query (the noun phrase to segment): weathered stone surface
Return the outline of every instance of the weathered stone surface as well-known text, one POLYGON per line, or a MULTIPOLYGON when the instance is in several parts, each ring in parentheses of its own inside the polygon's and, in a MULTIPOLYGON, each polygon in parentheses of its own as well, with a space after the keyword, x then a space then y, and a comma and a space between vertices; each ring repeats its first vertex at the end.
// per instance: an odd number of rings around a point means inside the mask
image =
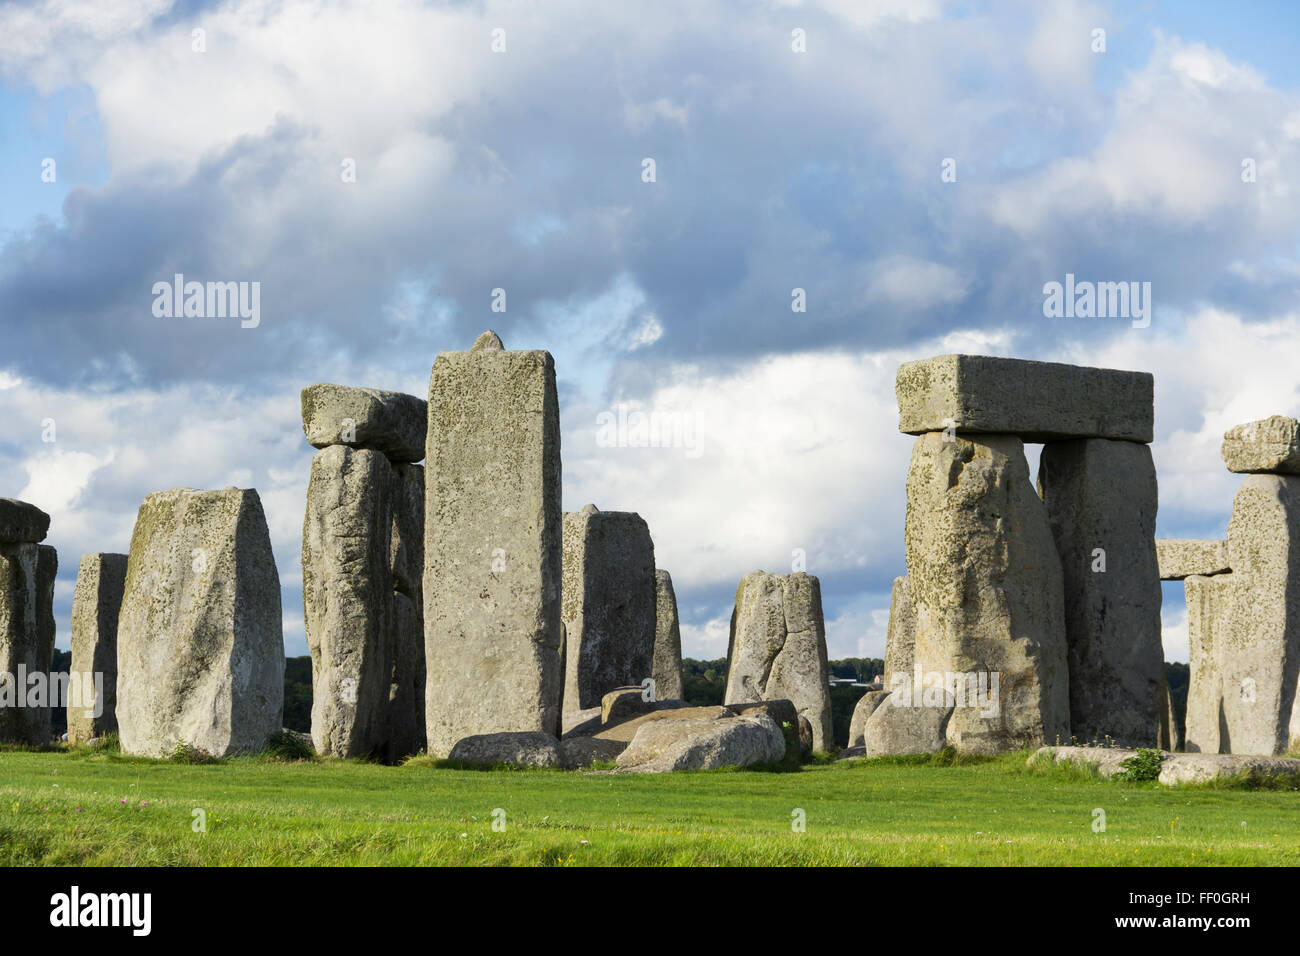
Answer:
POLYGON ((1182 749, 1182 739, 1168 686, 1166 668, 1162 668, 1160 688, 1160 711, 1156 746, 1163 750, 1172 752, 1182 749))
POLYGON ((679 699, 684 695, 681 665, 681 641, 677 605, 672 581, 668 571, 656 568, 656 617, 652 675, 655 682, 655 696, 661 699, 679 699))
POLYGON ((305 631, 313 669, 312 737, 320 755, 351 757, 377 755, 385 745, 393 667, 394 614, 390 552, 395 477, 386 456, 375 450, 332 445, 313 456, 304 523, 302 559, 305 631))
POLYGON ((892 674, 897 673, 910 674, 913 669, 915 646, 915 612, 912 604, 909 578, 904 576, 895 579, 892 589, 889 620, 887 625, 884 683, 886 689, 892 686, 892 674))
POLYGON ((1155 543, 1160 576, 1161 580, 1181 580, 1193 575, 1211 575, 1224 573, 1230 570, 1226 540, 1168 539, 1156 539, 1155 543))
POLYGON ((1226 644, 1231 624, 1233 589, 1233 574, 1212 576, 1190 576, 1183 580, 1188 617, 1189 651, 1189 687, 1186 707, 1184 748, 1187 752, 1219 753, 1226 736, 1223 702, 1224 692, 1223 677, 1220 665, 1220 646, 1226 644))
POLYGON ((856 704, 851 719, 848 741, 848 747, 865 747, 864 738, 866 723, 875 711, 886 699, 889 695, 889 691, 869 691, 860 698, 856 704))
POLYGON ((626 743, 630 742, 639 728, 645 723, 663 720, 690 719, 714 719, 736 715, 728 708, 716 704, 698 707, 685 707, 675 706, 665 707, 621 722, 605 725, 599 724, 599 716, 593 721, 584 724, 565 734, 565 740, 585 736, 626 743))
POLYGON ((457 741, 450 749, 448 759, 476 766, 507 765, 525 767, 559 767, 562 763, 559 741, 549 733, 535 732, 502 732, 470 736, 457 741))
MULTIPOLYGON (((965 752, 994 753, 1069 739, 1069 684, 1060 561, 1044 507, 1032 486, 1021 440, 1008 436, 985 436, 979 440, 928 433, 916 439, 907 482, 906 549, 910 593, 915 616, 914 670, 928 681, 931 674, 960 675, 963 686, 984 680, 991 692, 994 674, 999 679, 996 707, 960 699, 946 730, 948 743, 965 752)), ((887 689, 898 693, 900 675, 895 673, 887 689)))
POLYGON ((560 741, 561 766, 565 769, 580 769, 590 767, 595 761, 606 762, 615 761, 629 744, 625 741, 588 736, 567 737, 560 741))
POLYGON ((789 699, 812 726, 813 750, 828 751, 833 745, 828 665, 819 579, 802 572, 786 575, 755 571, 745 576, 738 586, 731 623, 725 700, 738 702, 789 699))
POLYGON ((1096 368, 987 356, 947 355, 901 364, 897 375, 896 391, 900 414, 900 432, 917 435, 952 428, 962 434, 1014 435, 1024 441, 1040 442, 1076 438, 1107 438, 1149 443, 1153 438, 1153 377, 1150 373, 1096 368))
POLYGON ((423 602, 422 597, 423 575, 425 482, 423 465, 398 462, 392 466, 395 481, 392 499, 392 528, 390 542, 390 563, 392 570, 392 587, 412 600, 422 621, 423 602))
MULTIPOLYGON (((53 672, 53 657, 55 646, 56 625, 53 612, 53 600, 58 567, 57 552, 53 546, 38 545, 37 578, 37 667, 39 672, 48 676, 53 672)), ((52 727, 53 707, 57 702, 54 696, 55 688, 48 686, 45 702, 35 709, 34 717, 37 732, 43 741, 52 739, 52 727)))
POLYGON ((217 756, 259 750, 282 725, 284 666, 280 585, 261 502, 256 490, 228 488, 217 492, 180 489, 149 494, 140 508, 133 533, 118 632, 118 721, 122 750, 133 755, 163 756, 183 742, 217 756))
POLYGON ((1221 449, 1221 455, 1229 471, 1239 473, 1271 473, 1300 475, 1300 423, 1295 418, 1276 416, 1235 426, 1226 432, 1221 449))
POLYGON ((0 545, 0 742, 41 745, 48 742, 48 706, 44 718, 39 707, 29 707, 27 676, 41 672, 42 652, 38 622, 39 588, 38 581, 39 545, 29 542, 0 545))
POLYGON ((395 462, 415 462, 425 457, 426 423, 426 402, 408 394, 372 388, 343 386, 331 384, 316 384, 303 389, 301 395, 303 429, 309 443, 318 448, 340 445, 379 450, 395 462))
POLYGON ((913 694, 909 702, 903 703, 905 695, 890 693, 866 720, 863 730, 864 755, 868 757, 930 753, 938 752, 951 742, 948 738, 948 728, 954 713, 955 700, 952 694, 937 688, 938 693, 928 702, 922 694, 913 694))
POLYGON ((642 724, 629 745, 616 759, 619 770, 638 773, 655 773, 688 770, 714 769, 729 766, 743 767, 755 764, 780 761, 785 755, 784 735, 774 720, 765 714, 664 720, 642 724))
POLYGON ((1231 625, 1218 645, 1220 667, 1223 678, 1223 710, 1228 736, 1220 741, 1220 752, 1239 754, 1284 754, 1293 739, 1300 746, 1300 714, 1295 709, 1300 662, 1300 476, 1250 475, 1243 480, 1235 497, 1227 535, 1232 575, 1231 625))
POLYGON ((652 675, 656 632, 656 585, 653 544, 646 523, 639 515, 629 512, 603 512, 593 508, 563 515, 563 617, 565 628, 565 659, 564 712, 569 713, 601 704, 604 694, 616 688, 638 685, 652 675))
POLYGON ((560 664, 562 535, 560 504, 560 428, 553 359, 544 351, 483 350, 439 353, 431 371, 426 472, 424 607, 427 672, 426 699, 428 750, 432 756, 445 756, 456 742, 470 735, 508 731, 558 732, 563 675, 560 664))
POLYGON ((411 598, 399 591, 393 594, 392 643, 392 673, 388 699, 386 745, 387 759, 391 764, 425 749, 425 718, 424 695, 426 678, 423 629, 419 614, 411 598))
POLYGON ((655 710, 655 702, 643 698, 644 690, 639 686, 618 687, 603 696, 601 702, 601 720, 603 725, 624 720, 655 710))
POLYGON ((71 612, 71 655, 70 672, 77 684, 79 699, 75 700, 70 689, 67 710, 68 743, 77 745, 116 731, 117 642, 118 620, 123 596, 128 560, 127 554, 92 553, 81 556, 71 612), (95 675, 99 675, 100 697, 95 698, 95 675))
POLYGON ((1155 469, 1148 445, 1125 441, 1085 439, 1049 443, 1042 450, 1039 478, 1041 495, 1060 557, 1064 584, 1064 607, 1069 668, 1070 728, 1076 742, 1113 741, 1122 746, 1154 747, 1160 716, 1160 687, 1163 671, 1163 648, 1161 640, 1161 589, 1154 537, 1158 499, 1155 469))
POLYGON ((1208 783, 1214 780, 1235 777, 1242 774, 1258 779, 1282 777, 1296 779, 1300 778, 1300 759, 1279 757, 1227 754, 1171 754, 1163 761, 1158 779, 1161 784, 1167 785, 1208 783))
POLYGON ((50 521, 49 515, 30 503, 10 498, 0 498, 0 544, 37 543, 44 540, 48 532, 50 521))

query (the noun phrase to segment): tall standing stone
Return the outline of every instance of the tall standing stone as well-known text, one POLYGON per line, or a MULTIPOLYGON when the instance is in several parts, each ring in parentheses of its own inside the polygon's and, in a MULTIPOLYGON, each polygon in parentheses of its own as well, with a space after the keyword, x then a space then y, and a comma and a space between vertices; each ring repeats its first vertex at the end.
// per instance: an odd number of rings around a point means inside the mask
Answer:
POLYGON ((682 672, 680 630, 676 598, 671 577, 667 570, 655 569, 656 589, 655 632, 652 676, 655 682, 656 696, 660 700, 683 699, 684 695, 682 672))
POLYGON ((968 436, 931 433, 916 438, 907 481, 906 556, 915 621, 914 671, 957 676, 961 681, 999 679, 996 713, 986 716, 991 707, 959 701, 946 726, 947 742, 963 751, 993 753, 1069 740, 1069 682, 1060 561, 1045 510, 1031 482, 1021 440, 1008 435, 968 436))
POLYGON ((77 700, 70 694, 67 706, 68 743, 78 745, 116 731, 117 645, 118 622, 128 564, 128 555, 111 553, 92 553, 81 556, 72 605, 70 681, 78 687, 77 700))
POLYGON ((1220 666, 1220 648, 1226 645, 1231 626, 1234 574, 1222 574, 1211 576, 1192 575, 1183 579, 1188 617, 1189 659, 1189 684, 1184 725, 1184 749, 1190 753, 1211 753, 1230 752, 1230 736, 1225 723, 1223 678, 1220 666))
POLYGON ((1160 718, 1160 691, 1163 669, 1160 578, 1154 537, 1157 507, 1157 480, 1148 445, 1100 438, 1046 443, 1040 460, 1039 485, 1060 558, 1064 584, 1064 610, 1069 659, 1070 725, 1073 738, 1081 744, 1111 740, 1124 747, 1154 747, 1160 718))
POLYGON ((565 628, 565 677, 563 705, 566 726, 579 711, 601 706, 603 696, 616 688, 640 684, 652 676, 655 650, 657 593, 653 544, 646 522, 634 512, 603 512, 588 504, 580 511, 563 515, 563 563, 562 616, 565 628))
POLYGON ((484 333, 470 351, 443 351, 435 359, 430 380, 426 458, 424 610, 427 673, 426 696, 428 752, 445 758, 457 741, 472 735, 522 731, 558 732, 563 675, 560 668, 562 552, 560 430, 553 358, 545 351, 505 351, 495 333, 484 333))
POLYGON ((39 545, 30 542, 0 544, 0 742, 41 745, 47 742, 38 708, 28 707, 28 675, 40 673, 41 656, 38 622, 38 595, 37 572, 39 545))
POLYGON ((884 665, 884 688, 887 692, 893 685, 893 674, 912 675, 915 649, 915 612, 912 604, 909 579, 906 575, 895 579, 892 588, 889 618, 886 635, 886 651, 884 665))
POLYGON ((1300 713, 1296 712, 1297 678, 1300 674, 1300 476, 1253 474, 1244 479, 1236 494, 1227 535, 1233 592, 1231 625, 1218 649, 1223 683, 1223 710, 1230 737, 1231 754, 1285 754, 1293 740, 1300 745, 1300 713))
POLYGON ((833 744, 827 651, 819 579, 803 572, 786 575, 755 571, 743 577, 738 587, 731 623, 725 702, 741 703, 764 700, 788 699, 811 724, 814 750, 828 751, 833 744))
POLYGON ((427 681, 423 617, 424 527, 425 486, 423 466, 396 462, 393 469, 396 482, 393 506, 391 560, 394 594, 392 657, 393 664, 389 703, 388 759, 392 763, 426 748, 425 686, 427 681))
POLYGON ((378 451, 335 445, 321 450, 313 458, 304 523, 302 560, 305 630, 313 668, 312 738, 318 754, 341 757, 373 756, 385 746, 393 668, 393 575, 390 562, 395 477, 386 457, 378 451))
POLYGON ((29 676, 41 674, 48 680, 52 650, 52 615, 48 599, 52 597, 53 577, 49 555, 39 543, 47 534, 50 521, 49 515, 32 504, 14 499, 0 498, 0 741, 40 746, 48 743, 51 735, 48 691, 45 699, 39 703, 30 696, 29 676))
POLYGON ((118 631, 118 725, 124 753, 164 757, 182 742, 216 756, 259 750, 281 728, 285 664, 279 581, 264 513, 256 490, 228 488, 218 491, 179 489, 149 494, 140 507, 133 532, 118 631))

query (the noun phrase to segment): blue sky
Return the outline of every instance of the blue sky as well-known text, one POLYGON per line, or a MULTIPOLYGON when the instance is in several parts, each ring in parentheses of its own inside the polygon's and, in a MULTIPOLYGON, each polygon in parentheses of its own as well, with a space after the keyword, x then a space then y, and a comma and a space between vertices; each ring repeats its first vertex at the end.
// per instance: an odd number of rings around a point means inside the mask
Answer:
MULTIPOLYGON (((64 648, 77 559, 83 551, 125 551, 138 502, 162 487, 254 486, 263 496, 282 578, 287 652, 303 654, 300 533, 310 455, 298 422, 298 390, 318 380, 425 392, 432 357, 494 326, 510 348, 548 348, 556 357, 563 429, 564 505, 640 511, 650 522, 659 564, 674 573, 688 655, 722 657, 734 584, 751 569, 788 570, 796 551, 822 580, 831 656, 882 654, 891 580, 903 571, 903 486, 911 440, 898 434, 892 382, 899 361, 959 350, 1153 371, 1161 537, 1222 535, 1236 482, 1217 457, 1222 431, 1240 421, 1299 410, 1300 65, 1293 51, 1300 13, 1289 3, 946 3, 941 0, 688 0, 645 6, 577 1, 423 4, 46 0, 0 4, 0 369, 0 488, 50 510, 62 565, 55 606, 64 648), (153 317, 151 286, 179 272, 200 280, 261 282, 261 324, 153 317), (1065 277, 1153 283, 1153 323, 1044 318, 1042 285, 1065 277), (693 447, 611 447, 598 441, 598 419, 622 407, 688 424, 693 447), (506 289, 506 312, 491 311, 495 288, 506 289), (804 289, 807 311, 791 311, 793 289, 804 289), (56 181, 41 181, 44 159, 56 161, 56 181)), ((1186 659, 1186 624, 1179 588, 1165 588, 1166 655, 1186 659)))

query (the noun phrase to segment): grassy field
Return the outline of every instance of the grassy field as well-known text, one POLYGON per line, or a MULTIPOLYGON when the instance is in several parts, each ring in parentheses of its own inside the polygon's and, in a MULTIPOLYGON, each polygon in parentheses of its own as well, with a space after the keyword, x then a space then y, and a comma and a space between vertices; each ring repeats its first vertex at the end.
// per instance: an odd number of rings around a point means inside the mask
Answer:
POLYGON ((799 772, 712 772, 646 776, 544 771, 437 769, 424 760, 402 767, 336 761, 285 763, 245 757, 203 766, 102 753, 0 751, 0 864, 176 865, 412 865, 509 864, 536 865, 873 865, 1131 865, 1300 864, 1300 794, 1294 791, 1158 787, 1155 783, 1104 782, 1073 768, 1026 768, 1024 754, 953 765, 923 758, 898 758, 803 767, 799 772), (493 810, 504 809, 504 831, 493 830, 493 810), (806 832, 794 832, 795 810, 806 814, 806 832), (1097 809, 1105 812, 1105 832, 1093 832, 1097 809), (196 832, 197 809, 206 816, 206 832, 196 832))

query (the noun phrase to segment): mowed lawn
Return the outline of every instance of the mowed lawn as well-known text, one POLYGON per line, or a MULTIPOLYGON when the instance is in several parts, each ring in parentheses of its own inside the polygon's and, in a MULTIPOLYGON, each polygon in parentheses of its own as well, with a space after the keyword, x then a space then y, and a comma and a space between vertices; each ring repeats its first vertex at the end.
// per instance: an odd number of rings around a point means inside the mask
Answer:
POLYGON ((1097 780, 1070 768, 1026 769, 1024 754, 953 766, 891 760, 819 765, 788 773, 750 771, 644 775, 547 771, 477 771, 332 761, 280 763, 244 757, 206 766, 126 758, 116 754, 4 751, 0 753, 0 865, 593 865, 936 865, 1129 865, 1300 864, 1300 793, 1295 791, 1180 788, 1097 780), (504 810, 504 830, 493 830, 494 810, 504 810), (1098 809, 1105 814, 1105 832, 1093 832, 1098 809), (206 833, 194 828, 206 816, 206 833), (806 829, 796 829, 801 810, 806 829))

